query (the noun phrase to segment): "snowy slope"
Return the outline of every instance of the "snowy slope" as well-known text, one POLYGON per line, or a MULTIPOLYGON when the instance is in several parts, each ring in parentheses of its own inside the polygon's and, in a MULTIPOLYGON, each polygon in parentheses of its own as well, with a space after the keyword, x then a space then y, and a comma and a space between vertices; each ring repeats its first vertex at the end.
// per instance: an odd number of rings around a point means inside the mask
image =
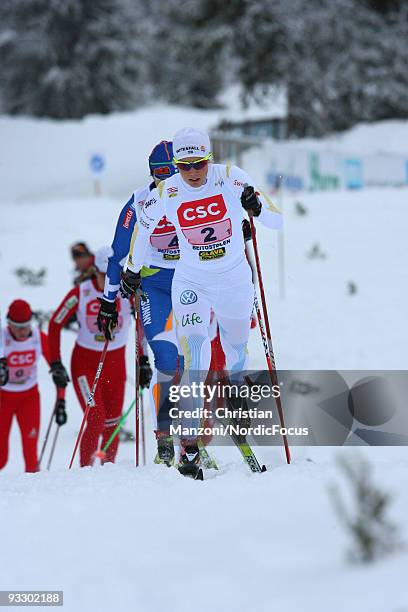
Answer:
MULTIPOLYGON (((65 589, 65 610, 142 610, 143 611, 268 611, 280 607, 289 611, 404 612, 408 610, 408 595, 401 574, 406 566, 405 554, 367 569, 350 568, 344 562, 346 540, 329 505, 327 484, 336 478, 333 462, 334 449, 294 449, 294 465, 285 467, 282 449, 257 449, 260 459, 271 468, 267 474, 252 477, 233 447, 213 450, 221 466, 220 473, 210 473, 203 484, 183 479, 174 471, 152 465, 154 444, 147 412, 148 465, 136 471, 133 466, 133 444, 121 444, 117 465, 66 471, 82 415, 71 387, 68 391, 69 423, 62 429, 52 471, 32 475, 23 474, 18 430, 14 427, 11 441, 10 464, 0 473, 0 589, 65 589)), ((286 295, 279 296, 277 236, 260 227, 258 233, 277 361, 280 368, 331 369, 406 368, 406 306, 408 297, 406 235, 408 229, 407 189, 373 189, 360 192, 308 194, 300 198, 308 213, 302 217, 294 209, 298 199, 286 195, 283 203, 286 295), (310 260, 306 255, 317 242, 327 258, 310 260), (347 282, 356 282, 357 294, 348 295, 347 282)), ((0 307, 3 314, 11 300, 17 297, 28 299, 34 308, 53 309, 71 285, 71 264, 67 247, 74 241, 83 238, 94 248, 111 241, 115 219, 129 190, 146 179, 144 151, 138 148, 134 183, 126 137, 130 124, 123 118, 123 132, 111 116, 110 141, 118 159, 108 193, 99 199, 83 193, 91 193, 92 185, 86 171, 86 145, 81 141, 81 159, 74 145, 87 132, 61 126, 66 135, 62 142, 56 126, 23 120, 2 120, 1 128, 14 123, 9 133, 10 157, 4 146, 0 165, 1 177, 5 187, 1 197, 0 276, 2 281, 0 307), (43 287, 21 287, 12 270, 22 265, 37 269, 47 267, 46 284, 43 287), (56 149, 65 142, 68 169, 53 160, 56 149), (49 167, 49 179, 35 172, 40 150, 47 152, 38 167, 49 167), (23 159, 27 175, 19 176, 17 159, 23 159), (20 158, 26 137, 27 158, 20 158)), ((408 463, 405 449, 365 449, 365 453, 375 463, 375 478, 396 496, 392 516, 407 534, 407 487, 400 487, 407 479, 408 463)), ((56 396, 44 363, 39 370, 43 409, 41 440, 56 396)), ((169 111, 168 135, 155 123, 147 138, 148 125, 140 142, 147 148, 164 135, 170 137, 176 128, 190 120, 180 115, 173 125, 169 111)), ((250 338, 251 365, 263 367, 264 358, 257 329, 250 338)), ((63 361, 68 365, 74 334, 66 331, 63 336, 63 361)), ((132 342, 128 348, 129 384, 127 385, 126 406, 132 399, 132 342)))
MULTIPOLYGON (((336 477, 332 466, 324 462, 317 465, 308 463, 279 468, 263 475, 253 476, 238 464, 227 465, 224 472, 202 483, 193 482, 164 467, 150 466, 136 470, 130 465, 56 472, 14 477, 0 477, 1 495, 0 499, 2 556, 5 562, 0 579, 0 589, 65 589, 64 610, 96 612, 114 611, 172 612, 207 611, 268 612, 274 609, 308 612, 329 610, 336 612, 399 612, 407 610, 408 598, 402 572, 407 556, 400 555, 366 570, 344 565, 343 555, 347 543, 331 511, 326 488, 336 477)), ((406 481, 407 460, 397 462, 388 460, 378 464, 377 478, 387 482, 387 487, 399 492, 393 518, 401 522, 406 520, 407 489, 400 491, 400 483, 406 481)))

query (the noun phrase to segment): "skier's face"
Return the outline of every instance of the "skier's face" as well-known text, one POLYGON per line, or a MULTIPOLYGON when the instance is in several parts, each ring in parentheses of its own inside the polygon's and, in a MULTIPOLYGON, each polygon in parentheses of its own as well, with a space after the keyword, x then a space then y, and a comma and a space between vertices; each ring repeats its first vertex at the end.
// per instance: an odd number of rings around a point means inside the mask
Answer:
POLYGON ((29 322, 27 325, 21 326, 14 325, 11 323, 9 323, 9 327, 12 335, 17 341, 24 341, 30 336, 31 332, 31 325, 29 322))
POLYGON ((88 269, 92 264, 92 257, 90 256, 82 256, 84 257, 74 259, 75 263, 75 270, 80 272, 82 273, 88 270, 88 269))
MULTIPOLYGON (((205 160, 205 163, 199 169, 192 167, 187 170, 182 163, 176 165, 180 173, 183 180, 189 185, 197 188, 202 186, 206 182, 208 171, 208 160, 205 160)), ((188 157, 181 160, 184 162, 196 162, 203 159, 199 157, 188 157)))

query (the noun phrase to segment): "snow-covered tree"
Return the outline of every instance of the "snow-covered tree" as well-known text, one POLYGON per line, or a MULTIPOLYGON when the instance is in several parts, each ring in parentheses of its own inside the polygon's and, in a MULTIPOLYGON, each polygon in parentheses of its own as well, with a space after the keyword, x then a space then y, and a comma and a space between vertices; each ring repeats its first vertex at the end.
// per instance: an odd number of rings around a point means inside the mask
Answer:
POLYGON ((143 56, 143 7, 141 2, 134 3, 127 0, 20 0, 2 0, 0 11, 0 20, 3 24, 0 36, 2 99, 3 111, 13 114, 25 114, 58 118, 79 118, 89 113, 103 113, 132 106, 140 97, 145 88, 139 86, 145 79, 143 56))
POLYGON ((228 73, 231 29, 226 22, 227 5, 219 0, 168 0, 164 3, 160 0, 153 0, 150 4, 150 12, 152 19, 151 28, 154 33, 154 47, 149 55, 150 71, 154 76, 154 85, 159 96, 172 103, 194 106, 200 108, 209 108, 217 104, 217 98, 228 79, 228 73))
POLYGON ((0 80, 3 111, 16 114, 22 113, 60 118, 80 117, 93 112, 103 113, 128 108, 152 99, 204 108, 216 106, 219 95, 226 86, 237 81, 243 85, 247 97, 260 95, 272 85, 283 85, 288 93, 289 133, 296 135, 319 135, 348 128, 358 121, 370 121, 393 117, 408 117, 408 8, 402 0, 282 0, 158 0, 1 0, 0 5, 0 80))
POLYGON ((289 132, 298 135, 321 135, 331 131, 344 129, 363 119, 369 121, 391 117, 408 117, 408 96, 404 95, 407 85, 407 72, 404 68, 408 62, 407 15, 402 7, 397 17, 392 11, 386 18, 361 0, 277 0, 255 0, 242 3, 243 9, 235 40, 234 51, 239 61, 238 76, 250 94, 260 83, 284 84, 288 90, 289 112, 289 132))

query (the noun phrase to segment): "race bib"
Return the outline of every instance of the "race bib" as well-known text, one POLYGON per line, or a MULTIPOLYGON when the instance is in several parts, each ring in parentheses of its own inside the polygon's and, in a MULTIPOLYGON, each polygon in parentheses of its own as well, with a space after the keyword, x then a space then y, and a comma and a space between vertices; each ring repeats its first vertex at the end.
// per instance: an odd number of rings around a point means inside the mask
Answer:
POLYGON ((178 220, 183 234, 190 244, 194 246, 202 246, 228 239, 232 236, 232 226, 230 218, 224 219, 227 212, 226 204, 222 195, 219 194, 211 197, 184 203, 177 209, 178 220))
POLYGON ((91 333, 95 333, 99 332, 97 325, 97 316, 99 311, 100 305, 99 301, 95 299, 90 301, 86 304, 86 324, 87 328, 91 333))
POLYGON ((28 381, 32 374, 33 369, 35 365, 35 350, 26 350, 28 351, 14 352, 10 353, 7 359, 9 370, 9 382, 13 384, 24 384, 28 381))
POLYGON ((151 246, 159 250, 175 250, 175 251, 179 249, 179 245, 177 236, 175 228, 167 219, 165 215, 160 221, 156 227, 150 238, 150 242, 151 246))

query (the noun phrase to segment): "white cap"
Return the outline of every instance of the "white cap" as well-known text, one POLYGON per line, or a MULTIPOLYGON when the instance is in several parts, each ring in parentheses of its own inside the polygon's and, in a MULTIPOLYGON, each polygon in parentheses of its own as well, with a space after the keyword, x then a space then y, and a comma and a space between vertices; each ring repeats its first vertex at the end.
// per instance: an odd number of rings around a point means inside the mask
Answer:
POLYGON ((98 271, 105 274, 107 271, 108 265, 108 261, 109 257, 113 254, 113 249, 109 246, 103 246, 96 251, 95 256, 95 266, 98 271))
POLYGON ((189 157, 198 157, 200 158, 208 156, 211 152, 211 146, 208 134, 197 129, 193 128, 183 128, 176 133, 173 139, 173 153, 175 159, 180 160, 189 157))

